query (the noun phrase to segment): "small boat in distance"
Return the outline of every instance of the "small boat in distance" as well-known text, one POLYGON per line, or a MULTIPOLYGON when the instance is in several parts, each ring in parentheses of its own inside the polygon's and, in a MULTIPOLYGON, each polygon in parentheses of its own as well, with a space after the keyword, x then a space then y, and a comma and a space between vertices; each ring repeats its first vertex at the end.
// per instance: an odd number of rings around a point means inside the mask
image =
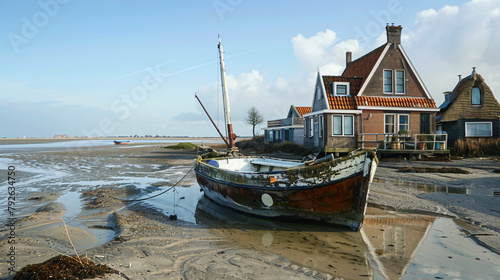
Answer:
MULTIPOLYGON (((259 157, 230 156, 211 158, 198 157, 194 168, 197 180, 206 197, 221 205, 246 213, 269 218, 277 218, 291 220, 303 220, 316 221, 347 226, 357 231, 361 227, 364 217, 370 185, 372 181, 378 164, 378 160, 374 151, 361 151, 353 152, 347 156, 336 159, 331 155, 312 161, 305 162, 259 157)), ((233 155, 237 154, 234 149, 235 136, 232 130, 227 90, 222 46, 219 38, 219 50, 222 84, 227 132, 226 138, 219 132, 233 155)), ((202 106, 201 101, 196 97, 202 106)))
POLYGON ((113 141, 115 145, 122 145, 127 144, 131 141, 120 141, 116 140, 114 141, 113 141))

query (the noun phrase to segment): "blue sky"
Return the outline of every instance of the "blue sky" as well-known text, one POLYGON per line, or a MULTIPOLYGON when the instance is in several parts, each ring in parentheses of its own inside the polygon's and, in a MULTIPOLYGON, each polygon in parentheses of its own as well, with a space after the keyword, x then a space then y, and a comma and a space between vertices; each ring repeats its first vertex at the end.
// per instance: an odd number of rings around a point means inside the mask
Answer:
POLYGON ((0 116, 2 123, 0 137, 51 137, 55 134, 67 134, 71 136, 128 135, 162 135, 217 136, 194 97, 196 91, 215 119, 223 126, 221 102, 218 92, 220 86, 217 59, 217 35, 221 34, 225 55, 233 122, 237 135, 251 135, 251 127, 242 122, 250 106, 256 106, 268 121, 285 117, 290 105, 311 106, 315 76, 318 66, 323 74, 339 74, 345 65, 345 51, 353 51, 353 60, 385 42, 385 22, 403 26, 403 46, 438 105, 443 101, 442 92, 453 88, 458 80, 457 74, 469 75, 474 65, 499 98, 500 1, 409 1, 397 0, 348 2, 344 1, 259 1, 251 0, 179 1, 154 1, 41 0, 37 1, 0 1, 0 116))

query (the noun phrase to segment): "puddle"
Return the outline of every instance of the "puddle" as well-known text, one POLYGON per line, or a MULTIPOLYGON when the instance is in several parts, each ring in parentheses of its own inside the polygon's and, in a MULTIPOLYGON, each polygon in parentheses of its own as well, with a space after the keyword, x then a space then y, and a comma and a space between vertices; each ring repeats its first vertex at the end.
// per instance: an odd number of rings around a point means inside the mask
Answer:
POLYGON ((83 250, 107 243, 113 239, 116 234, 114 230, 109 228, 104 227, 100 228, 92 227, 88 227, 85 225, 85 221, 82 221, 76 217, 81 213, 82 206, 82 202, 80 197, 80 193, 76 192, 67 192, 54 201, 62 204, 66 210, 63 216, 65 223, 69 226, 79 227, 91 232, 96 238, 96 242, 85 247, 78 248, 79 250, 83 250))
POLYGON ((418 251, 404 273, 403 279, 498 279, 500 275, 500 256, 487 250, 477 245, 474 241, 467 237, 451 219, 437 218, 432 224, 426 237, 422 242, 418 251))
POLYGON ((451 219, 447 218, 416 214, 409 214, 369 207, 361 233, 368 248, 370 263, 383 279, 497 279, 500 274, 500 256, 480 246, 468 237, 466 233, 451 219))
POLYGON ((62 218, 71 219, 75 217, 81 212, 81 205, 80 194, 76 192, 67 192, 59 197, 55 202, 57 202, 62 203, 66 210, 62 218))
POLYGON ((450 187, 432 185, 428 184, 421 184, 412 182, 408 182, 400 180, 395 180, 393 181, 389 180, 377 179, 373 179, 373 183, 390 184, 395 186, 413 190, 417 192, 426 193, 434 193, 439 192, 443 193, 462 194, 468 194, 468 189, 461 187, 456 187, 448 186, 450 187))
MULTIPOLYGON (((160 210, 167 216, 174 214, 176 214, 178 219, 192 223, 196 223, 195 213, 198 202, 203 195, 198 184, 194 184, 189 187, 176 187, 175 190, 171 190, 163 195, 142 202, 160 210)), ((165 187, 160 191, 149 193, 143 197, 150 197, 167 189, 170 187, 165 187)))
POLYGON ((480 246, 468 237, 455 223, 452 219, 427 215, 405 213, 368 207, 364 225, 359 232, 353 232, 344 228, 326 225, 295 223, 264 219, 239 213, 218 205, 203 196, 197 206, 195 214, 197 223, 210 227, 214 233, 225 238, 233 245, 248 249, 254 249, 270 252, 290 260, 295 263, 317 271, 324 272, 347 279, 497 279, 500 275, 500 256, 480 246))
POLYGON ((366 256, 367 248, 360 233, 349 230, 343 227, 287 222, 256 217, 236 212, 216 204, 204 196, 198 202, 195 216, 198 223, 210 227, 215 234, 224 238, 233 246, 253 250, 266 251, 278 255, 299 265, 314 270, 327 273, 347 279, 371 279, 372 272, 366 256))

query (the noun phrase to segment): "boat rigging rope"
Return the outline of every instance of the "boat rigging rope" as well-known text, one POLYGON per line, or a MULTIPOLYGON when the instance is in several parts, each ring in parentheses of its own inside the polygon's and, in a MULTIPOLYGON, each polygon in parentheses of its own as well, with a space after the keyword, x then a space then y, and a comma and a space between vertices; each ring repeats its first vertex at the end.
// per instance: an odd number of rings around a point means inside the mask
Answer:
MULTIPOLYGON (((193 165, 187 173, 176 183, 172 186, 166 190, 162 192, 152 196, 146 198, 136 199, 123 199, 115 197, 112 198, 125 202, 134 202, 147 200, 161 195, 171 190, 172 189, 174 189, 179 183, 185 179, 190 172, 194 169, 195 165, 193 165)), ((175 206, 175 203, 174 204, 175 206)))

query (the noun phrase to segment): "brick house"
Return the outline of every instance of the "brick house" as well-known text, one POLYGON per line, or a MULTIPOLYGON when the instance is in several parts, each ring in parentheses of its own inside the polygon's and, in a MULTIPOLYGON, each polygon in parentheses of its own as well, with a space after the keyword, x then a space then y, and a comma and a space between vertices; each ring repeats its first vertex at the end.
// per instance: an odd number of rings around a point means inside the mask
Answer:
POLYGON ((500 128, 499 120, 500 116, 500 105, 494 96, 491 90, 482 77, 476 72, 474 67, 471 75, 460 80, 453 90, 449 92, 445 92, 445 102, 439 107, 440 111, 436 117, 437 130, 442 131, 447 133, 449 143, 454 143, 457 139, 470 138, 500 138, 500 128))
MULTIPOLYGON (((405 51, 401 45, 401 26, 386 26, 387 43, 351 62, 351 52, 346 53, 346 67, 341 76, 322 76, 318 70, 311 113, 305 115, 305 131, 304 146, 314 148, 328 153, 332 152, 341 153, 347 152, 362 146, 359 142, 361 134, 392 134, 403 133, 408 134, 435 133, 435 115, 439 110, 405 51)), ((375 135, 365 135, 364 140, 375 140, 375 135)), ((364 147, 377 147, 374 142, 364 147)))
POLYGON ((288 113, 287 118, 283 119, 272 120, 268 121, 267 127, 263 128, 264 132, 264 139, 265 143, 281 143, 286 141, 291 142, 302 145, 304 144, 304 119, 303 115, 311 112, 311 107, 298 107, 291 105, 288 113))

